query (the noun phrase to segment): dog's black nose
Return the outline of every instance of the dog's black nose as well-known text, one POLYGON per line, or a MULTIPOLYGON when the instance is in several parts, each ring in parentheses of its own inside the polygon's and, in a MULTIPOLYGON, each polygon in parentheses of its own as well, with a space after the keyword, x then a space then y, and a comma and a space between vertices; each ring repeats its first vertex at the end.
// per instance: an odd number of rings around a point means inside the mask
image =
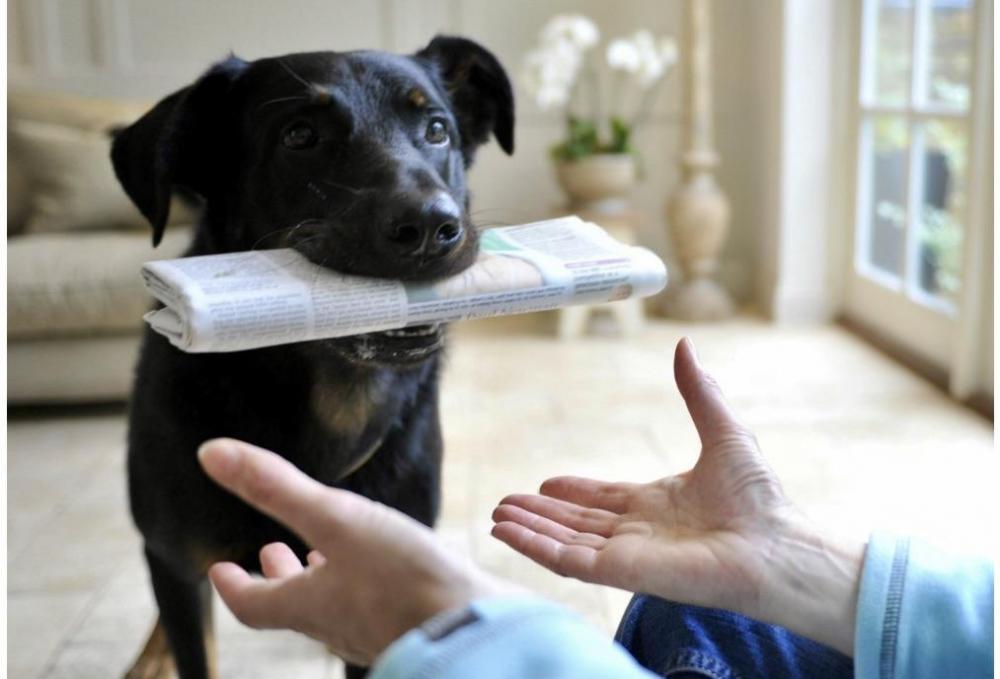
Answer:
POLYGON ((426 258, 433 257, 442 257, 450 253, 462 242, 464 234, 461 211, 452 197, 440 191, 418 208, 411 211, 389 225, 386 237, 396 251, 405 256, 426 258))

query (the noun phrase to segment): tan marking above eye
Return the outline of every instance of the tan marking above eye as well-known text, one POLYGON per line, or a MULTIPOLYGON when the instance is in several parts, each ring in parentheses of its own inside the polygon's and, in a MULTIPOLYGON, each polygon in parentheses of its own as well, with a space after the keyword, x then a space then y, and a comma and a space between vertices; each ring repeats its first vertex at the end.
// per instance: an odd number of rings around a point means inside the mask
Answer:
POLYGON ((428 102, 428 99, 425 93, 419 88, 412 88, 407 94, 407 98, 410 103, 419 108, 423 108, 427 106, 428 102))

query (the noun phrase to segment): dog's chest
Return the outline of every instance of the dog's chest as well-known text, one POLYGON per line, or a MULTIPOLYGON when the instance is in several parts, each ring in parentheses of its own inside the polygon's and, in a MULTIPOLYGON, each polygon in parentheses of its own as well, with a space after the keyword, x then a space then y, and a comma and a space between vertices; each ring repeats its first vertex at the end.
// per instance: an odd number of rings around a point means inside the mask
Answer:
POLYGON ((391 389, 389 380, 374 376, 366 379, 350 380, 317 380, 313 385, 310 395, 310 409, 320 426, 331 434, 349 441, 358 439, 370 425, 385 416, 383 412, 389 404, 391 389))
POLYGON ((342 379, 318 380, 314 383, 310 396, 311 413, 320 430, 320 436, 334 443, 339 453, 334 457, 340 461, 334 474, 327 482, 339 481, 366 464, 382 446, 392 425, 399 421, 405 401, 400 394, 405 391, 390 374, 368 374, 365 379, 347 380, 342 379))

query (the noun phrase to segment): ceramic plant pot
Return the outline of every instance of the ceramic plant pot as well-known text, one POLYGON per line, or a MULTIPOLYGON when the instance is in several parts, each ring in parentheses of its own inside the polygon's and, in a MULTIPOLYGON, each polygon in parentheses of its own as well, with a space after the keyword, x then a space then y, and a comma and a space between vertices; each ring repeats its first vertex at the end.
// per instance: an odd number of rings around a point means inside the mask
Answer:
POLYGON ((632 154, 618 153, 614 154, 608 153, 588 156, 578 160, 570 161, 562 160, 556 161, 555 168, 557 181, 570 200, 571 205, 578 208, 599 209, 624 204, 637 181, 637 171, 635 159, 632 154))

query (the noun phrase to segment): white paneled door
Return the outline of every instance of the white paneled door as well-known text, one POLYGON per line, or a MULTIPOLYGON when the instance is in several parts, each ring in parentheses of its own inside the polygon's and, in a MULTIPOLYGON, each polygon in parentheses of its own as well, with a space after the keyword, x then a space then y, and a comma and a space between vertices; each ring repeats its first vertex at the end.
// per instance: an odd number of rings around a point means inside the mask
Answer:
POLYGON ((986 199, 975 173, 983 171, 984 133, 985 97, 992 97, 992 87, 984 86, 983 41, 992 41, 992 28, 985 25, 992 8, 991 0, 863 0, 857 20, 859 42, 854 129, 857 146, 853 245, 845 289, 845 313, 944 369, 950 368, 962 309, 967 300, 962 287, 970 284, 972 246, 982 239, 985 221, 973 205, 986 199))

